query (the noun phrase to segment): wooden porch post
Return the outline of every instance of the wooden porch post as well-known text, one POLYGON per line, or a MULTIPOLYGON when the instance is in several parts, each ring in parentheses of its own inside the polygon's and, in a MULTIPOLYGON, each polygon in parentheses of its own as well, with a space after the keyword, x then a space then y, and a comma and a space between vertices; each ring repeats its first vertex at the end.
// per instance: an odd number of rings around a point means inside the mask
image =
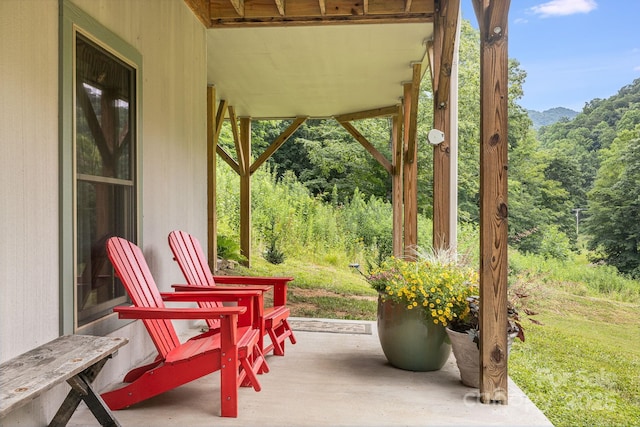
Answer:
POLYGON ((480 300, 480 391, 481 401, 485 403, 495 401, 508 404, 507 335, 507 234, 508 216, 507 193, 508 144, 507 135, 508 101, 508 72, 507 25, 510 0, 471 0, 479 23, 481 44, 480 81, 481 90, 480 131, 481 136, 480 165, 480 300))
POLYGON ((216 157, 217 136, 215 131, 217 124, 215 113, 216 92, 214 87, 209 86, 207 89, 207 225, 208 262, 214 273, 217 269, 217 248, 216 193, 216 178, 217 156, 216 157))
POLYGON ((452 132, 450 96, 451 88, 451 76, 453 65, 454 50, 460 0, 450 0, 445 2, 440 2, 440 8, 435 18, 434 43, 433 42, 434 51, 432 69, 434 96, 434 128, 444 132, 445 138, 443 142, 433 148, 433 248, 447 248, 454 244, 451 239, 451 205, 450 201, 451 187, 451 163, 450 148, 452 132))
POLYGON ((403 164, 402 160, 403 156, 403 108, 399 105, 397 115, 393 117, 392 130, 392 163, 393 167, 392 182, 392 194, 393 224, 392 229, 393 255, 400 258, 403 254, 403 164))
POLYGON ((419 91, 421 70, 421 64, 413 64, 413 82, 404 84, 404 154, 403 171, 404 193, 404 256, 411 259, 415 256, 414 252, 418 243, 417 240, 417 112, 419 91))
POLYGON ((241 253, 248 259, 243 264, 249 268, 251 264, 251 184, 250 164, 251 150, 251 119, 248 117, 240 117, 240 148, 238 161, 240 166, 240 237, 241 253))

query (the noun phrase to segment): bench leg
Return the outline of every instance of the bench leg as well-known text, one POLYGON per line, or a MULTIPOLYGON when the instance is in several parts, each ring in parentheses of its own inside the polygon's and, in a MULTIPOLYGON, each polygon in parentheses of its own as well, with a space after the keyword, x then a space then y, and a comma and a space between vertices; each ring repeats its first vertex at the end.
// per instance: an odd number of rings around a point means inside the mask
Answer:
POLYGON ((102 426, 110 426, 119 427, 120 425, 102 399, 95 391, 91 385, 108 359, 103 359, 89 368, 71 378, 67 381, 72 388, 49 425, 51 427, 66 426, 81 401, 84 400, 88 407, 102 426))

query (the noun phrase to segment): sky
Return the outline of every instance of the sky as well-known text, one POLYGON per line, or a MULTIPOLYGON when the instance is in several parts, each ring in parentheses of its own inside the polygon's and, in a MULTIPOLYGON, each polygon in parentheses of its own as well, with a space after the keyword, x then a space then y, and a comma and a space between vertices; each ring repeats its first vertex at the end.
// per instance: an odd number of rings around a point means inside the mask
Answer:
MULTIPOLYGON (((524 86, 524 95, 518 103, 526 109, 541 111, 556 107, 564 107, 580 112, 586 103, 596 98, 606 99, 618 93, 621 88, 640 78, 640 0, 511 0, 509 13, 508 40, 509 57, 518 60, 527 74, 524 86)), ((461 0, 462 16, 478 28, 471 0, 461 0)))

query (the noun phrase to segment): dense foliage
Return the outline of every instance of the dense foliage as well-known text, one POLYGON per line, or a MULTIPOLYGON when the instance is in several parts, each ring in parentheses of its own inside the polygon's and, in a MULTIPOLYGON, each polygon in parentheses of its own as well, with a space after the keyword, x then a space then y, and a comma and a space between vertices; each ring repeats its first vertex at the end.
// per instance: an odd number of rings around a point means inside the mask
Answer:
POLYGON ((640 218, 640 176, 638 171, 640 155, 640 79, 636 79, 632 84, 624 87, 615 95, 606 100, 596 99, 586 104, 582 112, 573 121, 562 121, 541 129, 539 137, 544 150, 552 154, 554 159, 546 174, 558 181, 567 192, 567 199, 575 214, 576 230, 578 234, 578 220, 583 219, 589 248, 597 250, 599 259, 617 267, 620 271, 640 278, 640 234, 638 230, 640 218))

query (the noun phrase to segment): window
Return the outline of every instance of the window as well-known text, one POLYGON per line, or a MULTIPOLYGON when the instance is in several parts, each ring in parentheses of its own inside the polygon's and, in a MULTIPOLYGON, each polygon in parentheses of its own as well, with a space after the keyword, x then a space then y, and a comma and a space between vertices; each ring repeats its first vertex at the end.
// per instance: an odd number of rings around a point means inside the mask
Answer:
POLYGON ((61 333, 85 333, 104 335, 128 323, 117 319, 111 309, 115 306, 127 303, 128 298, 121 283, 115 276, 105 250, 106 239, 117 235, 137 243, 139 214, 138 197, 139 185, 137 161, 139 102, 142 58, 136 50, 67 0, 63 0, 61 17, 60 118, 61 122, 60 147, 60 219, 61 252, 60 269, 61 311, 61 333))
POLYGON ((76 32, 76 60, 75 155, 76 187, 76 267, 77 279, 76 298, 78 326, 82 326, 109 312, 111 308, 126 301, 126 294, 120 282, 115 278, 105 252, 105 241, 112 236, 120 236, 135 241, 136 232, 135 173, 134 167, 135 125, 135 69, 76 32))

